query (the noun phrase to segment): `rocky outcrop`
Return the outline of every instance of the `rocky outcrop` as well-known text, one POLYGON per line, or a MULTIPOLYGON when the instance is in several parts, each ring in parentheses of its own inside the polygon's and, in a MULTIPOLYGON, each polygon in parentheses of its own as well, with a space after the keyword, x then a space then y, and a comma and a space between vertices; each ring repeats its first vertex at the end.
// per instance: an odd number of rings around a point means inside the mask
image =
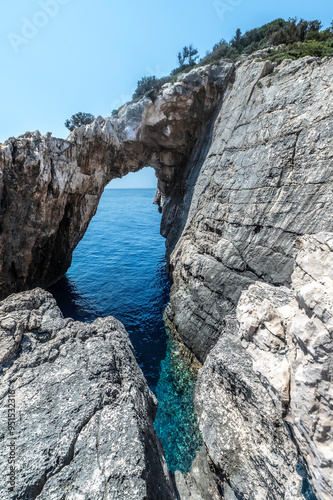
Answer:
POLYGON ((276 67, 267 61, 248 60, 237 67, 234 83, 229 85, 215 120, 200 138, 186 169, 185 194, 182 202, 171 196, 167 201, 162 229, 167 238, 172 285, 168 315, 186 346, 202 361, 220 336, 226 316, 234 313, 242 291, 258 280, 276 285, 288 285, 293 270, 294 240, 300 235, 333 230, 333 121, 331 107, 333 100, 333 59, 317 59, 308 57, 294 62, 287 61, 276 67), (175 221, 169 215, 173 213, 177 213, 175 221))
POLYGON ((224 334, 209 354, 198 379, 196 398, 196 407, 198 412, 199 424, 209 456, 224 479, 224 497, 228 500, 240 498, 250 500, 301 499, 302 481, 296 470, 298 459, 296 447, 282 421, 280 413, 262 384, 260 378, 253 373, 251 360, 242 347, 237 338, 238 324, 230 319, 226 326, 224 334))
POLYGON ((243 292, 237 307, 237 319, 229 319, 220 339, 209 355, 199 375, 196 394, 196 405, 199 416, 199 423, 210 458, 225 480, 225 498, 263 499, 300 498, 302 484, 302 471, 299 465, 304 464, 317 499, 328 500, 332 498, 333 438, 332 384, 333 374, 333 233, 320 233, 315 236, 307 236, 297 241, 298 251, 291 289, 256 282, 243 292))
MULTIPOLYGON (((208 459, 198 456, 190 478, 176 474, 176 485, 185 499, 219 495, 222 483, 225 499, 298 499, 303 494, 305 469, 319 499, 326 500, 331 490, 331 402, 329 394, 332 373, 331 326, 330 236, 323 235, 299 241, 298 236, 333 230, 333 122, 331 109, 333 100, 333 58, 306 58, 277 65, 254 56, 236 65, 225 63, 195 70, 164 86, 154 102, 147 99, 123 107, 113 119, 98 119, 72 133, 66 141, 34 133, 7 141, 0 150, 0 257, 0 296, 37 285, 46 287, 62 276, 70 264, 72 252, 85 232, 107 181, 148 165, 155 169, 158 179, 157 203, 163 210, 161 232, 165 236, 172 284, 167 320, 190 352, 204 363, 197 388, 196 402, 208 459), (297 268, 291 279, 297 252, 297 268)), ((83 473, 73 460, 91 452, 89 463, 99 456, 99 444, 80 447, 82 426, 82 443, 96 442, 84 433, 91 430, 79 413, 79 438, 62 439, 68 452, 56 451, 59 463, 48 461, 48 451, 37 456, 45 475, 30 477, 33 490, 49 496, 72 480, 81 489, 83 473)), ((44 326, 31 326, 17 327, 16 317, 4 317, 1 357, 13 374, 26 354, 26 329, 33 341, 51 347, 53 337, 44 336, 44 326)), ((107 477, 119 477, 111 470, 117 460, 107 463, 107 477)), ((82 340, 77 334, 64 344, 73 347, 82 340)), ((95 411, 112 412, 112 403, 108 403, 95 411)), ((37 364, 27 364, 24 373, 39 369, 37 364)), ((56 363, 64 362, 65 372, 71 368, 55 353, 56 363)), ((45 374, 39 373, 27 383, 34 384, 45 374)), ((152 420, 152 411, 147 409, 149 426, 152 420)), ((33 406, 33 398, 29 397, 25 404, 33 406)), ((97 400, 112 396, 102 393, 97 400)))
POLYGON ((62 277, 70 265, 73 250, 83 236, 92 217, 96 211, 100 197, 106 184, 111 180, 146 166, 154 167, 158 180, 156 202, 161 206, 183 175, 184 167, 203 126, 215 110, 234 71, 233 64, 223 62, 215 66, 197 69, 179 77, 175 84, 165 84, 154 102, 147 98, 119 109, 118 115, 106 119, 98 118, 90 125, 77 129, 65 140, 52 138, 50 133, 43 137, 37 132, 10 139, 0 147, 0 297, 37 286, 47 287, 62 277))
POLYGON ((175 495, 166 466, 162 448, 153 428, 153 422, 157 406, 156 399, 150 391, 135 358, 127 333, 122 325, 112 317, 97 320, 91 324, 75 322, 71 319, 64 319, 51 295, 40 288, 32 291, 10 296, 0 304, 1 375, 0 396, 1 417, 0 434, 3 445, 0 456, 1 470, 1 499, 87 499, 174 499, 175 495))
MULTIPOLYGON (((234 82, 230 84, 216 115, 199 139, 186 170, 183 200, 171 197, 166 201, 162 225, 170 258, 169 271, 172 282, 168 318, 184 343, 204 364, 199 376, 196 397, 200 426, 209 457, 215 468, 217 483, 222 481, 225 499, 300 498, 307 484, 306 473, 318 498, 327 500, 332 490, 330 481, 332 446, 331 424, 332 356, 327 325, 320 325, 299 293, 305 284, 302 277, 298 288, 296 274, 300 275, 300 261, 312 252, 306 241, 294 245, 300 235, 332 230, 333 119, 331 115, 333 60, 306 58, 295 62, 287 61, 277 67, 266 61, 248 60, 237 67, 234 82), (302 245, 293 281, 293 291, 289 288, 298 246, 302 245), (316 354, 308 354, 306 344, 315 345, 316 354)), ((315 282, 303 291, 308 302, 325 305, 320 318, 330 321, 329 300, 317 286, 330 265, 329 236, 323 241, 324 257, 319 249, 315 258, 326 262, 316 274, 315 282)), ((183 478, 183 484, 192 485, 196 480, 183 478)), ((310 245, 320 245, 314 238, 310 245)))

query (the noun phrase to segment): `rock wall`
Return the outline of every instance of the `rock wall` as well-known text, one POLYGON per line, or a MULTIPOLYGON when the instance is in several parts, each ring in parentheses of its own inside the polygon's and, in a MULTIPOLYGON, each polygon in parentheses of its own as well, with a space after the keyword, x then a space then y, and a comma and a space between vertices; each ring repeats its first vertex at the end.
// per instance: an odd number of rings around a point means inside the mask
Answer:
POLYGON ((215 110, 234 71, 233 64, 225 62, 215 66, 200 68, 182 76, 173 84, 165 84, 154 102, 148 99, 124 106, 115 117, 104 119, 98 118, 90 125, 77 129, 65 140, 52 138, 50 133, 43 137, 37 132, 10 139, 0 146, 0 299, 11 293, 39 286, 46 288, 63 276, 70 265, 73 251, 83 236, 92 217, 95 213, 104 188, 109 181, 146 166, 154 167, 158 180, 156 202, 162 207, 165 197, 169 196, 177 181, 182 178, 184 167, 202 128, 215 110))
POLYGON ((243 292, 237 307, 237 319, 230 318, 221 337, 209 354, 199 375, 196 393, 196 403, 200 426, 209 456, 225 480, 225 498, 262 499, 300 499, 302 488, 302 471, 299 465, 304 464, 317 499, 328 500, 332 498, 333 484, 333 410, 333 323, 333 233, 320 233, 315 236, 307 236, 297 241, 298 252, 290 289, 256 282, 243 292))
POLYGON ((172 284, 168 315, 185 344, 202 362, 219 337, 224 327, 224 318, 235 311, 241 292, 257 280, 277 285, 288 285, 293 270, 294 240, 300 235, 333 230, 333 120, 332 113, 333 91, 333 61, 328 58, 322 60, 307 57, 293 62, 287 61, 276 67, 266 61, 248 60, 237 67, 234 83, 230 83, 214 121, 200 139, 186 168, 185 195, 181 203, 171 197, 166 202, 167 209, 161 230, 166 234, 172 284), (174 223, 167 215, 171 213, 177 213, 174 223))
MULTIPOLYGON (((166 200, 161 232, 166 236, 172 285, 167 315, 179 337, 204 365, 199 375, 196 397, 196 405, 208 459, 212 463, 217 484, 223 484, 225 499, 295 499, 310 491, 306 474, 318 499, 331 499, 332 485, 332 342, 330 300, 332 294, 330 236, 309 237, 304 240, 297 239, 302 235, 333 230, 333 118, 331 110, 333 99, 333 60, 310 58, 283 62, 279 67, 253 57, 239 65, 216 113, 198 140, 186 169, 182 199, 170 197, 166 200), (296 272, 292 277, 297 253, 296 272)), ((190 480, 183 478, 181 483, 195 484, 195 476, 190 480)))
POLYGON ((1 348, 0 421, 1 452, 0 457, 0 487, 2 500, 23 499, 80 499, 85 500, 116 499, 176 499, 161 445, 152 426, 158 404, 135 360, 133 349, 124 327, 112 317, 97 320, 91 324, 75 322, 71 319, 64 319, 51 295, 40 289, 10 296, 0 304, 0 344, 1 348), (10 467, 15 467, 14 484, 10 482, 10 467), (10 414, 8 408, 16 408, 10 414))

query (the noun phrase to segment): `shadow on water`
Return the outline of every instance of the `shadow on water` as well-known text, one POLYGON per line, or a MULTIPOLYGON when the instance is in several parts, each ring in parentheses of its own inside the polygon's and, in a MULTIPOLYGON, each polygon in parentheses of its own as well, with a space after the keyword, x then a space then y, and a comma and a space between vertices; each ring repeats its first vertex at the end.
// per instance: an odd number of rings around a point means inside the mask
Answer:
POLYGON ((89 304, 89 300, 84 298, 79 292, 75 284, 75 282, 66 275, 54 285, 49 288, 49 291, 53 294, 57 301, 57 303, 62 312, 65 317, 71 317, 76 321, 91 322, 95 320, 98 315, 96 308, 89 304))
POLYGON ((185 472, 189 470, 196 451, 201 443, 193 402, 195 378, 185 362, 180 359, 176 344, 167 334, 163 319, 163 312, 169 300, 169 283, 165 268, 165 243, 159 232, 161 216, 152 204, 154 189, 118 189, 105 191, 101 199, 96 216, 92 220, 85 236, 74 252, 72 265, 64 278, 54 285, 50 289, 65 317, 71 317, 77 321, 92 322, 98 317, 114 316, 125 325, 135 350, 137 359, 150 387, 156 393, 159 403, 159 408, 154 426, 164 446, 169 469, 185 472))
POLYGON ((147 300, 133 304, 134 312, 133 317, 129 310, 122 310, 121 305, 111 301, 107 303, 109 307, 103 307, 104 300, 99 301, 80 289, 74 278, 69 275, 64 276, 59 282, 48 289, 55 297, 64 317, 70 317, 77 321, 92 322, 99 317, 105 317, 111 315, 123 323, 129 335, 135 351, 137 360, 151 388, 154 389, 159 379, 162 361, 166 355, 166 334, 163 319, 163 312, 167 304, 169 295, 169 284, 165 269, 165 263, 164 258, 157 266, 155 279, 142 291, 142 295, 147 300))

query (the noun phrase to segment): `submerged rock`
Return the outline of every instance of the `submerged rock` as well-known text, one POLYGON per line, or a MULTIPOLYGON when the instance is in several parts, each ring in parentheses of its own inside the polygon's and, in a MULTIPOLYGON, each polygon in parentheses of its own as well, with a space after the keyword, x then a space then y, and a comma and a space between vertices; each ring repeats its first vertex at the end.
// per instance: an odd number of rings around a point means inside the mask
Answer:
POLYGON ((128 335, 121 323, 111 317, 97 320, 91 324, 75 322, 71 319, 64 319, 51 294, 39 289, 10 296, 0 304, 0 336, 6 340, 2 347, 0 398, 1 415, 0 434, 5 445, 0 455, 1 469, 1 499, 8 499, 97 499, 174 499, 175 495, 161 446, 153 427, 157 404, 136 361, 128 335), (7 411, 10 402, 15 405, 14 424, 8 427, 7 411), (11 450, 14 458, 14 475, 9 477, 11 450), (13 491, 9 490, 14 476, 13 491))
POLYGON ((238 498, 251 499, 300 499, 303 486, 302 465, 306 468, 309 480, 318 499, 330 500, 333 489, 332 473, 333 465, 333 396, 332 373, 333 349, 333 233, 320 233, 314 236, 305 236, 297 241, 298 252, 290 289, 256 282, 243 292, 237 307, 237 320, 230 317, 219 341, 209 354, 199 376, 196 392, 196 403, 201 431, 210 458, 225 480, 226 489, 238 498))

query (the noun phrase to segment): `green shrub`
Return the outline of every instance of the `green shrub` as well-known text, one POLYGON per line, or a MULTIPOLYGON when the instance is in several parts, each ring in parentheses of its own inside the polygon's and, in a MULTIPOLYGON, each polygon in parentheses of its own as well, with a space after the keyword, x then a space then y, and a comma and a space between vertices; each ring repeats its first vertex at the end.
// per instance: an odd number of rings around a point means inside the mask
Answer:
POLYGON ((204 65, 209 64, 222 59, 229 59, 233 60, 237 59, 238 55, 239 55, 236 48, 229 45, 223 38, 220 42, 214 45, 212 52, 207 54, 204 58, 200 60, 200 64, 204 65))
POLYGON ((136 101, 145 96, 153 99, 159 87, 158 80, 155 76, 150 76, 148 77, 144 77, 140 80, 138 82, 136 90, 133 95, 133 100, 136 101))
MULTIPOLYGON (((328 29, 322 29, 322 24, 319 20, 307 21, 303 19, 290 18, 286 21, 280 18, 257 28, 255 28, 244 33, 238 28, 233 38, 228 42, 223 38, 199 61, 198 66, 215 63, 221 60, 229 60, 234 61, 245 55, 251 54, 261 49, 272 48, 272 52, 265 57, 278 63, 287 58, 294 60, 306 56, 322 57, 327 56, 333 56, 333 21, 328 29)), ((175 82, 180 74, 187 72, 197 65, 198 51, 190 45, 185 47, 178 54, 178 60, 179 66, 172 71, 169 77, 158 79, 154 76, 145 77, 140 80, 132 99, 136 101, 145 96, 150 98, 154 101, 162 85, 168 82, 175 82)))
POLYGON ((302 43, 296 43, 287 45, 280 51, 272 54, 267 57, 274 62, 280 62, 285 59, 290 59, 295 60, 307 56, 318 57, 333 56, 333 39, 328 41, 324 42, 313 40, 309 40, 302 43))
POLYGON ((79 126, 90 124, 95 118, 92 114, 79 112, 72 116, 69 120, 67 119, 65 123, 65 126, 71 131, 72 131, 76 128, 81 127, 79 126))
POLYGON ((187 46, 185 46, 182 51, 178 53, 178 58, 179 66, 192 66, 196 64, 196 60, 198 59, 198 50, 196 49, 191 45, 187 46))
POLYGON ((222 59, 229 59, 234 60, 238 58, 243 54, 248 55, 258 50, 272 46, 277 47, 284 44, 284 47, 277 50, 272 56, 273 60, 278 61, 288 58, 295 59, 308 55, 320 57, 327 55, 332 55, 330 43, 333 41, 333 21, 329 29, 323 30, 321 22, 317 20, 309 21, 302 19, 291 18, 286 21, 283 19, 277 19, 258 28, 253 29, 242 34, 239 28, 236 33, 229 43, 223 39, 213 47, 212 51, 207 53, 204 58, 201 59, 200 64, 211 64, 222 59))

